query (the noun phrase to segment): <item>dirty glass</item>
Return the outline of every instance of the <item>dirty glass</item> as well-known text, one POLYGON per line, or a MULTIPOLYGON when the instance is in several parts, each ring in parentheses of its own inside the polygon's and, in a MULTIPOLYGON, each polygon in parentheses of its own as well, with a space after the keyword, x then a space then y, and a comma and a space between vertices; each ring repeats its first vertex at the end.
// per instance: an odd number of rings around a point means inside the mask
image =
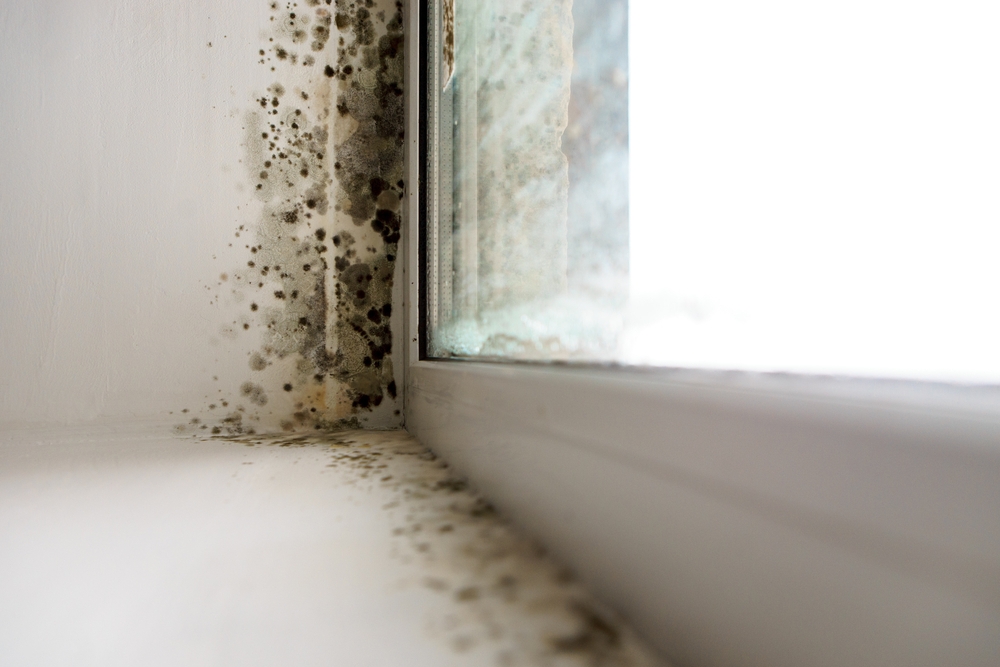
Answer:
POLYGON ((806 3, 775 0, 681 3, 650 0, 436 0, 428 8, 426 279, 426 354, 435 357, 602 362, 678 367, 780 371, 997 383, 1000 379, 1000 128, 1000 12, 989 4, 967 0, 904 3, 888 0, 806 3))

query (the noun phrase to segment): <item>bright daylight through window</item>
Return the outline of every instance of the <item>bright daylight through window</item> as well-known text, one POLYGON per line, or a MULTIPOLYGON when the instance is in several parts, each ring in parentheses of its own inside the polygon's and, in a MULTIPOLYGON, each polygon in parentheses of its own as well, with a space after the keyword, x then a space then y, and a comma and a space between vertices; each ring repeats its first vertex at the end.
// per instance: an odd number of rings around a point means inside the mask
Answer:
POLYGON ((590 361, 677 367, 737 369, 995 383, 1000 381, 1000 189, 1000 12, 993 3, 964 0, 905 3, 892 0, 803 3, 785 0, 681 2, 649 0, 448 0, 430 3, 428 65, 427 216, 425 226, 427 356, 590 361))

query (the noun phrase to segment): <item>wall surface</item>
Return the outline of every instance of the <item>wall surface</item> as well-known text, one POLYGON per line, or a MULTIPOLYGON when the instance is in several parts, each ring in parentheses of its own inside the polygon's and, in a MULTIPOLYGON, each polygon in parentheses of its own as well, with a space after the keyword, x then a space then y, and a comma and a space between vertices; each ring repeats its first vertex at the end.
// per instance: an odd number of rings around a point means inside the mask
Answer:
MULTIPOLYGON (((266 1, 180 0, 150 3, 133 0, 1 0, 0 5, 0 337, 0 424, 142 418, 197 422, 186 427, 230 430, 296 425, 355 417, 384 425, 393 421, 392 367, 373 380, 369 398, 348 391, 336 326, 327 327, 339 273, 322 238, 336 234, 332 147, 349 138, 359 123, 348 114, 330 111, 338 91, 356 83, 329 67, 352 57, 329 40, 334 12, 351 48, 359 25, 370 45, 384 34, 396 8, 363 22, 354 3, 306 1, 297 9, 266 1), (271 190, 258 185, 266 177, 256 168, 273 153, 289 159, 275 167, 271 190), (267 144, 249 133, 271 122, 279 125, 267 144), (270 258, 263 268, 253 261, 257 252, 270 258), (308 284, 297 303, 290 292, 308 284), (271 235, 278 215, 286 224, 271 235)), ((394 264, 382 261, 380 281, 385 302, 390 299, 394 264)), ((392 358, 391 332, 386 321, 377 332, 379 353, 392 358)), ((361 260, 341 256, 343 269, 361 260)))

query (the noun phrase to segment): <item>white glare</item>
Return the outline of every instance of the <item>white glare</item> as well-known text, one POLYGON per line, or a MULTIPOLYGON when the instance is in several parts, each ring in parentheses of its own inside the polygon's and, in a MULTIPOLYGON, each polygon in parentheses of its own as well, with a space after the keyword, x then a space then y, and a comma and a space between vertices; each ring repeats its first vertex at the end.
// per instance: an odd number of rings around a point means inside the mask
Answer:
POLYGON ((629 4, 630 204, 630 305, 622 354, 626 362, 987 382, 1000 382, 1000 39, 1000 14, 995 3, 954 0, 919 3, 875 0, 817 3, 775 0, 678 2, 634 0, 629 4))

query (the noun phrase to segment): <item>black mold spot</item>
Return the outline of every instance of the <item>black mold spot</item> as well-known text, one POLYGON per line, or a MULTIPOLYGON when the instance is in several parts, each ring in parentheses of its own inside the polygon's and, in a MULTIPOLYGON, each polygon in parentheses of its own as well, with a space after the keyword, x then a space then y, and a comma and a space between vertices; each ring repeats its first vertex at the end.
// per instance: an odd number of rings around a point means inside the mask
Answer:
POLYGON ((381 193, 389 188, 389 184, 381 178, 376 177, 369 180, 369 185, 372 199, 377 200, 381 193))
POLYGON ((338 340, 342 343, 337 355, 340 380, 349 386, 353 406, 363 409, 378 405, 395 385, 391 373, 392 336, 386 318, 391 317, 391 308, 384 308, 391 300, 393 266, 400 237, 399 198, 390 184, 402 181, 403 116, 402 99, 402 26, 401 5, 385 25, 385 33, 377 36, 371 11, 357 4, 341 0, 336 3, 335 22, 347 38, 339 43, 337 70, 342 81, 336 102, 337 113, 357 121, 357 130, 338 146, 334 174, 342 197, 351 203, 346 212, 355 224, 374 231, 382 241, 376 244, 369 232, 362 232, 366 249, 376 255, 359 262, 356 249, 339 234, 333 236, 333 246, 338 250, 333 262, 337 277, 338 340), (367 76, 374 75, 375 88, 363 88, 349 80, 359 68, 367 76), (350 360, 359 358, 363 363, 353 367, 350 360))
MULTIPOLYGON (((258 370, 295 354, 292 366, 301 378, 284 383, 286 391, 302 391, 332 376, 356 410, 371 410, 396 393, 391 359, 392 335, 389 325, 396 246, 400 238, 399 208, 401 195, 393 184, 402 182, 403 112, 401 93, 403 66, 402 4, 397 2, 395 14, 370 10, 374 3, 355 0, 302 0, 284 5, 273 2, 273 32, 266 47, 258 50, 262 64, 270 53, 276 61, 313 66, 318 58, 325 77, 293 92, 287 82, 275 82, 255 101, 256 117, 248 119, 246 142, 255 196, 263 204, 263 213, 254 232, 257 242, 251 252, 263 267, 251 261, 236 276, 248 289, 269 287, 264 280, 279 282, 271 290, 276 300, 267 304, 261 351, 250 357, 251 369, 258 370), (327 160, 330 125, 349 115, 352 134, 338 138, 333 169, 327 160), (330 299, 335 308, 337 350, 327 351, 327 312, 330 299), (335 25, 339 32, 335 54, 323 54, 335 25), (343 229, 345 219, 360 227, 357 241, 343 229), (328 256, 335 291, 328 295, 326 282, 328 256), (296 55, 294 43, 318 55, 296 55), (283 103, 301 98, 302 109, 283 103), (327 218, 333 206, 338 218, 327 218), (334 242, 328 247, 324 242, 329 234, 334 242), (303 3, 316 9, 306 12, 303 3)), ((304 423, 317 408, 303 405, 310 400, 304 394, 296 408, 302 416, 285 423, 304 423)), ((255 406, 267 401, 266 392, 245 386, 240 390, 255 406)), ((255 301, 250 310, 261 310, 255 301)))
POLYGON ((241 386, 240 391, 243 396, 248 397, 251 402, 257 405, 261 406, 265 405, 268 401, 266 394, 261 386, 250 382, 244 382, 241 386))
POLYGON ((436 489, 445 490, 452 493, 460 492, 468 489, 468 485, 465 480, 456 478, 446 478, 437 482, 435 486, 436 489))
POLYGON ((552 645, 557 652, 570 653, 584 653, 601 654, 618 647, 621 642, 620 634, 616 627, 602 617, 589 607, 580 603, 574 603, 570 608, 579 619, 581 627, 575 634, 553 640, 552 645))
POLYGON ((264 370, 267 366, 267 362, 261 354, 256 352, 251 355, 249 363, 250 368, 255 371, 260 371, 264 370))

